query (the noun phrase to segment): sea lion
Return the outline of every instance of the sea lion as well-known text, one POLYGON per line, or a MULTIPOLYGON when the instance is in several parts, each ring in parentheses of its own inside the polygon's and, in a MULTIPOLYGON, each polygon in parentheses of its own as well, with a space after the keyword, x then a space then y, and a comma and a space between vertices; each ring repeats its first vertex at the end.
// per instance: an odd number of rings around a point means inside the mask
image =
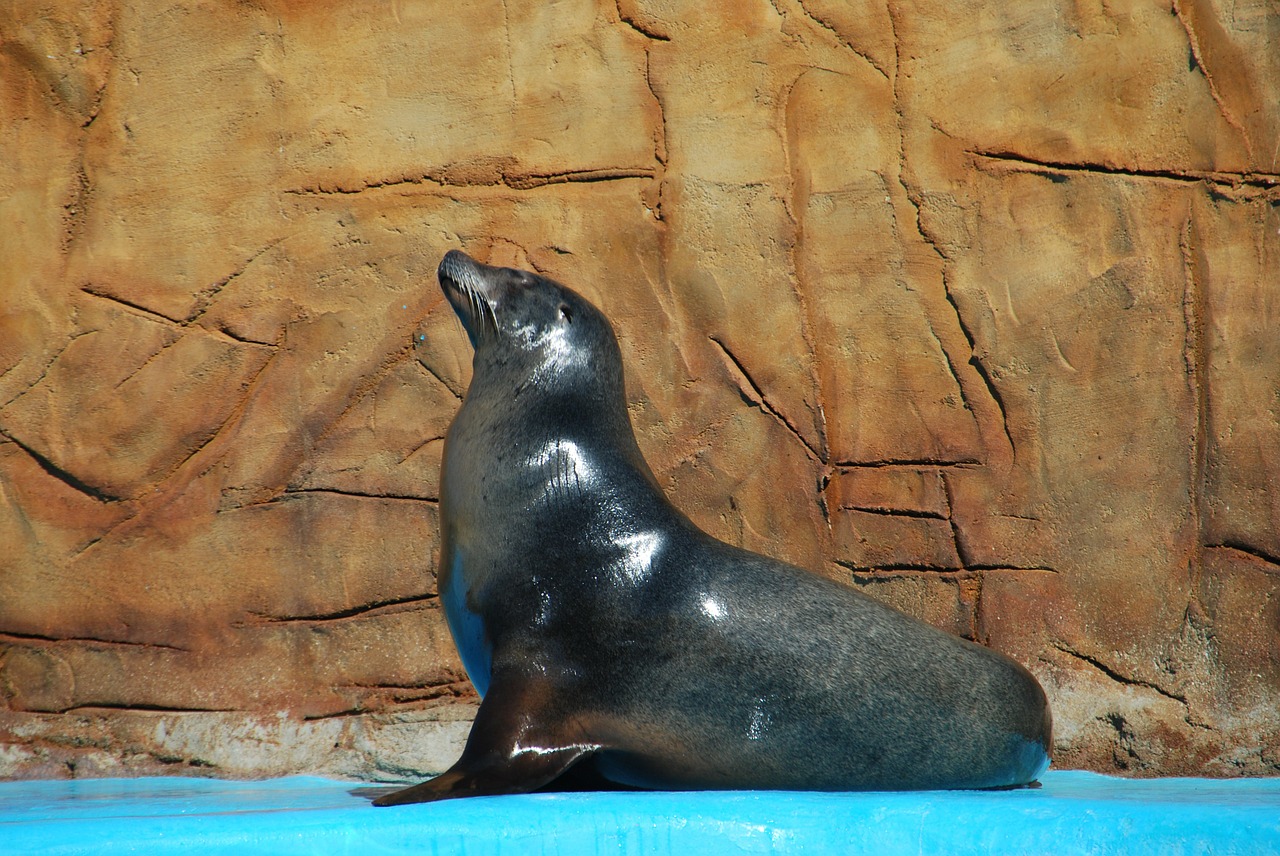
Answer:
POLYGON ((537 274, 480 264, 454 249, 439 264, 438 279, 474 347, 474 377, 445 441, 441 489, 440 598, 464 665, 482 700, 461 759, 441 776, 376 799, 378 805, 527 792, 546 786, 575 765, 589 764, 612 783, 651 789, 885 790, 995 788, 1032 783, 1049 765, 1051 718, 1044 692, 1029 672, 1006 656, 926 625, 832 580, 716 540, 703 532, 668 501, 637 446, 627 411, 620 349, 603 313, 569 288, 537 274))

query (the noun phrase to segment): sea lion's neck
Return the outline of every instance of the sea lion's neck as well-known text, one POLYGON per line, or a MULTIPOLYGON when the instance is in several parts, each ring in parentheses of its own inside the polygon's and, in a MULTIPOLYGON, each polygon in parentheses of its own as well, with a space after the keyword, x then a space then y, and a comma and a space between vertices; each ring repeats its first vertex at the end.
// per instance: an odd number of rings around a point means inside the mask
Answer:
POLYGON ((473 365, 473 379, 457 419, 481 424, 507 442, 525 444, 542 442, 542 435, 571 435, 580 443, 606 448, 611 445, 636 448, 627 408, 620 357, 615 345, 593 361, 580 360, 567 365, 553 361, 539 363, 522 354, 510 354, 493 348, 477 352, 473 365))
POLYGON ((623 395, 619 392, 608 395, 596 390, 572 390, 562 393, 532 385, 516 384, 504 387, 476 379, 447 434, 444 467, 446 509, 468 507, 484 515, 478 507, 500 487, 504 494, 521 496, 529 506, 556 504, 561 512, 589 514, 605 505, 636 504, 651 510, 666 501, 635 440, 623 395))

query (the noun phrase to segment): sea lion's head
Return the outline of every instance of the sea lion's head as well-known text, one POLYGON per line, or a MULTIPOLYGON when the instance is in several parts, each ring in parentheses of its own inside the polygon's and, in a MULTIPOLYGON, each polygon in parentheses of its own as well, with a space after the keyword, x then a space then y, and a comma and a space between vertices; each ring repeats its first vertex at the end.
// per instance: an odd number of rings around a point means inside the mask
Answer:
POLYGON ((484 375, 488 384, 497 376, 522 389, 532 383, 549 392, 557 390, 602 395, 612 389, 621 396, 621 358, 614 332, 602 312, 571 289, 538 274, 516 269, 485 265, 454 249, 443 257, 437 271, 441 288, 463 325, 475 351, 474 366, 477 380, 484 375))

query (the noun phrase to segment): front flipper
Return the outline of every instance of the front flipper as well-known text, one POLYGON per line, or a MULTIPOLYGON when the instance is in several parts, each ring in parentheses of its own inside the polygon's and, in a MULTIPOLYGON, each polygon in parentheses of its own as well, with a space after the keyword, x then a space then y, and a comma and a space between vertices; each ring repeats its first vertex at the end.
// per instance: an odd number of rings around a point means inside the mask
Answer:
POLYGON ((549 783, 576 763, 597 751, 600 746, 585 741, 578 727, 552 711, 545 685, 538 689, 522 678, 504 678, 496 675, 481 704, 461 758, 448 770, 434 779, 383 796, 373 801, 374 806, 389 806, 464 797, 527 793, 549 783))

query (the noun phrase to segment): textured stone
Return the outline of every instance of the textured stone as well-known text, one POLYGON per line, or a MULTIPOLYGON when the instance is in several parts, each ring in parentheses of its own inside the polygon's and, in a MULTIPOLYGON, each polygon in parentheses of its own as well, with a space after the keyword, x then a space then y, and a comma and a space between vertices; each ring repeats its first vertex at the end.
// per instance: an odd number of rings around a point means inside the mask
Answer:
POLYGON ((284 713, 255 715, 246 713, 122 711, 108 717, 70 714, 23 715, 0 711, 0 732, 12 741, 0 746, 0 761, 33 777, 164 775, 221 775, 248 779, 286 771, 308 771, 349 778, 406 781, 421 777, 423 770, 438 770, 448 766, 462 751, 474 709, 471 705, 443 704, 428 710, 405 710, 398 713, 302 720, 284 713))
POLYGON ((542 271, 584 292, 614 319, 623 349, 630 411, 652 470, 677 504, 717 537, 798 563, 1021 660, 1045 683, 1055 711, 1057 764, 1136 775, 1280 773, 1280 329, 1279 11, 1263 0, 1109 4, 646 0, 474 3, 464 14, 411 0, 386 5, 104 1, 77 7, 27 0, 0 11, 0 544, 0 776, 190 773, 245 776, 305 771, 402 779, 443 768, 459 750, 475 702, 435 598, 441 440, 470 380, 469 346, 433 279, 446 249, 542 271))

